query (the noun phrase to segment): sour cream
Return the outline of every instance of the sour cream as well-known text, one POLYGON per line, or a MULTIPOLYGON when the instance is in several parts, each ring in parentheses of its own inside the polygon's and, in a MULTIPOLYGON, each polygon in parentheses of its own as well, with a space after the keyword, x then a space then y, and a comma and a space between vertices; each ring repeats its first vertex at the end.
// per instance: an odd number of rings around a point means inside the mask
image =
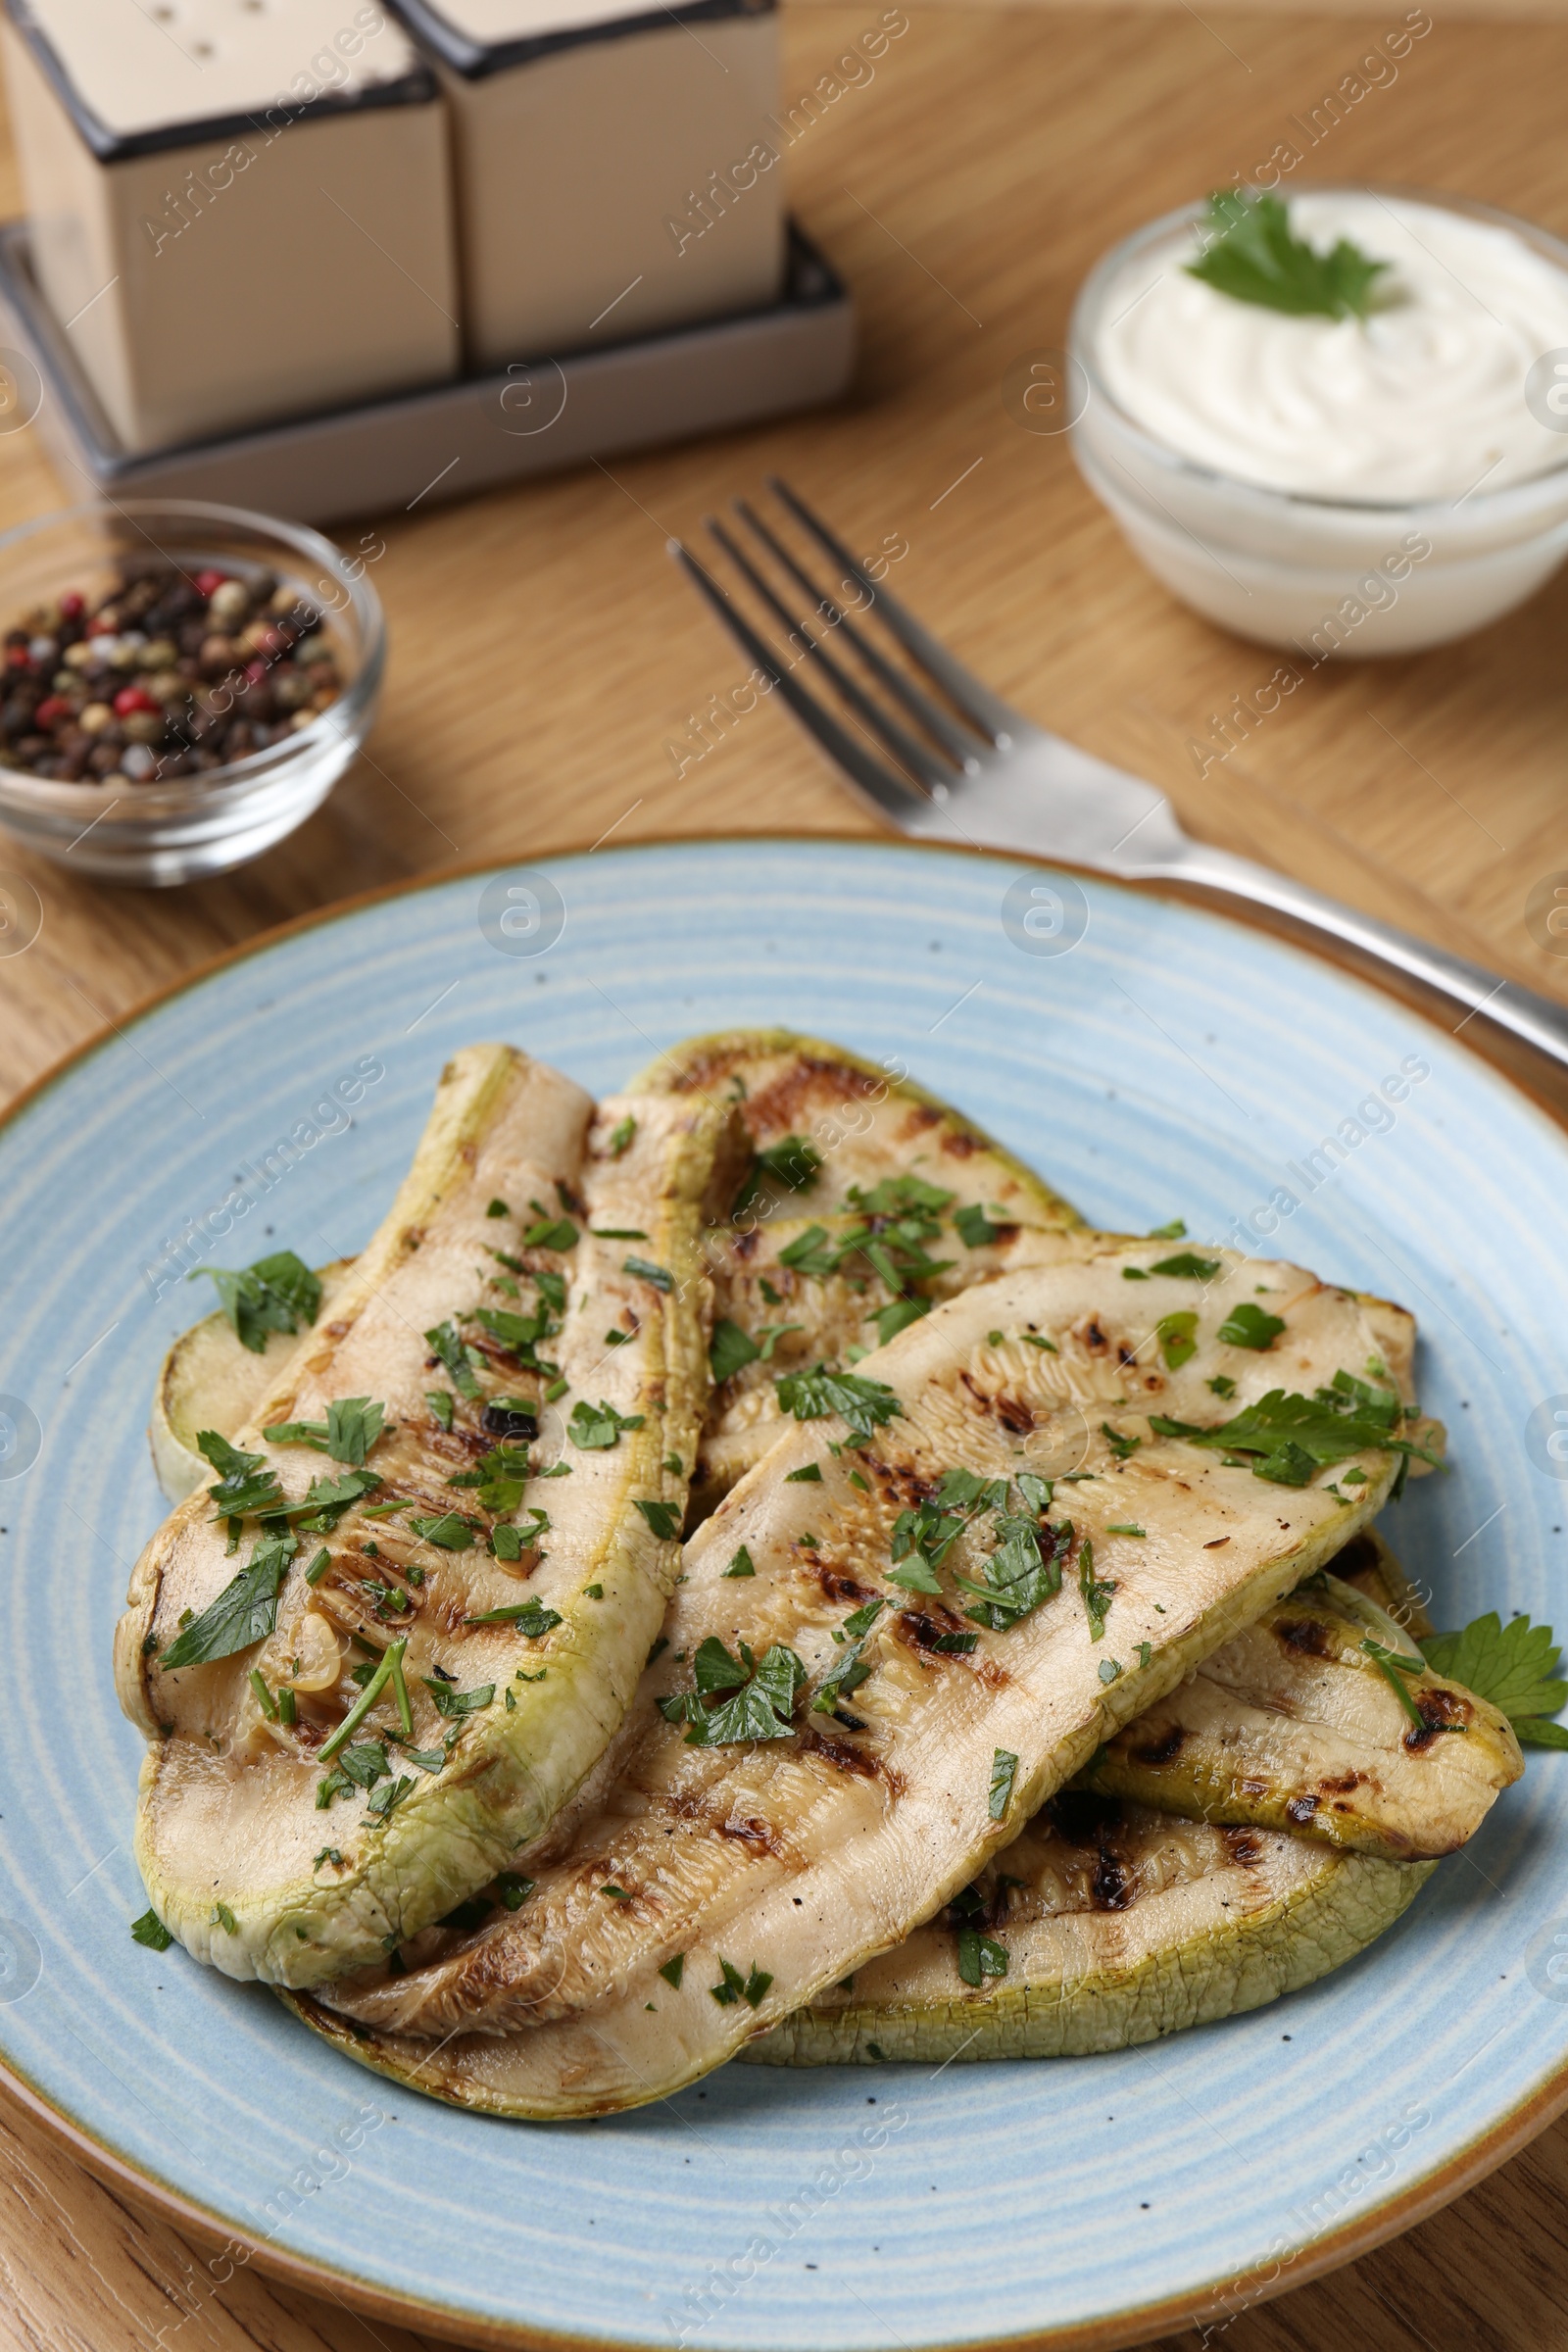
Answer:
POLYGON ((1543 354, 1568 349, 1568 273, 1509 228, 1416 200, 1363 190, 1321 190, 1288 197, 1292 228, 1321 252, 1343 237, 1390 268, 1376 279, 1372 311, 1366 319, 1294 317, 1228 297, 1186 271, 1200 244, 1190 226, 1162 245, 1135 250, 1102 293, 1089 357, 1112 400, 1148 435, 1181 457, 1241 481, 1320 499, 1388 504, 1459 499, 1522 482, 1568 464, 1568 437, 1539 420, 1526 402, 1526 376, 1543 354))

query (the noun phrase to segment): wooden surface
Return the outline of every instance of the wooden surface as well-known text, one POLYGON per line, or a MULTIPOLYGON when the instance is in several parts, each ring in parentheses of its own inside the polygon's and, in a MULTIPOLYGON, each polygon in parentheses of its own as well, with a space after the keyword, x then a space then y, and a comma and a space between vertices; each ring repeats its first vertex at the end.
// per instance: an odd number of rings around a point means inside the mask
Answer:
MULTIPOLYGON (((777 466, 824 504, 862 551, 906 541, 892 583, 1006 695, 1070 736, 1163 784, 1190 825, 1547 990, 1568 995, 1568 968, 1534 946, 1523 922, 1531 883, 1568 861, 1563 806, 1568 576, 1486 635, 1428 657, 1318 672, 1245 748, 1200 777, 1189 746, 1274 660, 1190 616, 1141 570, 1076 476, 1062 441, 1023 431, 1004 407, 1004 378, 1020 356, 1061 343, 1071 291, 1098 251, 1141 220, 1250 168, 1405 10, 1327 16, 922 7, 909 0, 910 29, 790 153, 796 209, 858 289, 865 351, 855 398, 839 413, 597 469, 480 502, 375 520, 387 546, 372 574, 388 608, 393 650, 385 710, 368 759, 293 841, 236 878, 171 894, 115 893, 0 845, 0 868, 30 877, 45 903, 43 934, 26 954, 0 961, 0 1093, 8 1095, 151 990, 255 930, 347 894, 452 863, 649 833, 867 825, 778 712, 763 705, 677 776, 690 717, 744 673, 665 559, 663 538, 777 466)), ((415 2338, 270 2283, 254 2267, 216 2278, 204 2253, 91 2181, 34 2124, 0 2102, 0 2344, 92 2351, 408 2347, 415 2338)), ((1459 2345, 1538 2352, 1568 2348, 1568 2122, 1445 2214, 1341 2274, 1241 2314, 1223 2332, 1227 2352, 1459 2345)), ((1435 28, 1325 142, 1301 175, 1395 178, 1469 192, 1568 231, 1567 24, 1466 20, 1431 0, 1435 28)), ((786 92, 804 91, 882 11, 870 1, 788 11, 786 92)), ((0 439, 0 523, 65 503, 30 432, 0 439)))

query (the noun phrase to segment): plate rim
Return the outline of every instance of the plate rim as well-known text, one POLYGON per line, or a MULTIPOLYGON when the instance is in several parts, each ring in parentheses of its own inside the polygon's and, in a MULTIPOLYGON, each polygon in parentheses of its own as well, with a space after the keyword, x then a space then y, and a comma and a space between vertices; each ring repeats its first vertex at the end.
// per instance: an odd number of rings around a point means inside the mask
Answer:
MULTIPOLYGON (((948 2352, 1119 2352, 1194 2321, 1206 2306, 1234 2316, 1340 2268, 1420 2223, 1473 2187, 1538 2137, 1568 2106, 1567 2058, 1429 2177, 1337 2227, 1295 2255, 1193 2285, 1174 2296, 1040 2330, 971 2337, 948 2352)), ((382 2285, 347 2268, 297 2254, 230 2222, 113 2148, 38 2086, 22 2067, 0 2056, 0 2086, 99 2182, 117 2185, 177 2227, 244 2250, 247 2263, 307 2291, 332 2300, 342 2290, 380 2319, 427 2330, 433 2322, 450 2339, 493 2352, 629 2352, 626 2338, 532 2328, 525 2321, 494 2319, 382 2285)), ((1216 906, 1161 882, 1124 880, 1041 854, 855 830, 768 828, 753 832, 653 834, 616 845, 616 855, 778 844, 1004 860, 1076 874, 1128 899, 1153 896, 1327 967, 1352 988, 1390 1002, 1479 1062, 1562 1143, 1568 1143, 1568 1117, 1475 1040, 1442 1029, 1425 1005, 1334 954, 1329 942, 1282 934, 1243 902, 1216 906)), ((483 858, 441 866, 313 907, 216 953, 148 993, 46 1066, 0 1111, 2 1135, 62 1080, 175 999, 302 934, 341 922, 368 908, 488 874, 588 858, 597 847, 577 843, 519 856, 483 858)))

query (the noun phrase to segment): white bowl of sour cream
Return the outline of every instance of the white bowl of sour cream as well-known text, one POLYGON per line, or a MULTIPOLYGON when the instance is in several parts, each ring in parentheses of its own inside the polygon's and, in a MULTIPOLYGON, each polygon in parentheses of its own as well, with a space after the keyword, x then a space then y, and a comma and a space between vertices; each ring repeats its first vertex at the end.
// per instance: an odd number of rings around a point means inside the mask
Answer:
POLYGON ((1288 197, 1290 230, 1322 253, 1344 238, 1385 268, 1366 317, 1297 316, 1237 298, 1189 273, 1203 245, 1200 204, 1154 220, 1104 257, 1082 287, 1069 335, 1088 392, 1071 436, 1078 466, 1154 575, 1205 615, 1250 638, 1300 650, 1309 661, 1409 652, 1470 633, 1525 601, 1568 557, 1568 245, 1527 222, 1464 200, 1393 189, 1309 187, 1288 197))

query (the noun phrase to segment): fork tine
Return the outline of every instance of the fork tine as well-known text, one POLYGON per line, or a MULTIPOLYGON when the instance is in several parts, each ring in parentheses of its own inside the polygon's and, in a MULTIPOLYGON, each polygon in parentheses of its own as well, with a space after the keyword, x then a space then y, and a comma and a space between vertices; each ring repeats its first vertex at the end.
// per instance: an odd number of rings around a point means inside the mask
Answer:
POLYGON ((804 619, 797 621, 758 568, 716 518, 707 517, 706 528, 790 635, 799 639, 807 657, 827 673, 836 688, 873 734, 928 790, 939 786, 946 790, 954 778, 956 770, 935 758, 863 691, 827 650, 804 619))
POLYGON ((682 543, 671 537, 665 547, 750 660, 768 677, 806 730, 814 737, 831 761, 855 783, 878 810, 900 826, 906 826, 913 815, 930 808, 928 801, 911 784, 876 760, 779 663, 770 648, 730 602, 718 584, 682 543))
POLYGON ((878 606, 884 622, 909 653, 994 744, 1004 749, 1030 727, 1029 723, 970 672, 887 591, 871 578, 859 563, 781 477, 768 476, 768 486, 809 533, 858 581, 878 606))
POLYGON ((985 739, 955 721, 913 681, 887 660, 879 648, 859 630, 837 600, 821 591, 786 546, 745 499, 732 500, 733 510, 805 592, 831 614, 833 622, 886 689, 919 721, 960 766, 967 766, 985 739))

